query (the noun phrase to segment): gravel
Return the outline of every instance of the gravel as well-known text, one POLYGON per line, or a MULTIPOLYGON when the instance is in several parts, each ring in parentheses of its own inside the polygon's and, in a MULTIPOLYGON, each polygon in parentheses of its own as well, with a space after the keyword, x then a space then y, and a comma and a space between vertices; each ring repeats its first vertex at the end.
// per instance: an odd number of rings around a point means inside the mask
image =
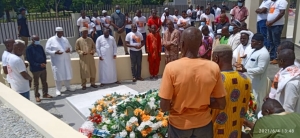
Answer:
POLYGON ((0 137, 3 138, 43 138, 45 137, 40 134, 29 124, 21 117, 17 114, 11 109, 2 104, 0 100, 0 137))

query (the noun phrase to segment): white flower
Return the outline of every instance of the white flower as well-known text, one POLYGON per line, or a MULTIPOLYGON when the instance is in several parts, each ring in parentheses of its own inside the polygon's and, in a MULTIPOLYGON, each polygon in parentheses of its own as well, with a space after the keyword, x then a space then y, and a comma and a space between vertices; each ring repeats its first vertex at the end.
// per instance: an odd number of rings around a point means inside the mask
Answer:
POLYGON ((115 129, 118 127, 115 125, 114 125, 110 128, 115 129))
POLYGON ((155 103, 153 102, 149 102, 148 105, 149 105, 151 109, 155 109, 156 107, 155 103))
POLYGON ((149 127, 153 128, 152 129, 152 130, 156 130, 162 126, 162 122, 160 121, 156 123, 155 123, 149 127))
POLYGON ((125 114, 120 114, 120 117, 123 117, 121 118, 125 117, 125 114))
POLYGON ((127 136, 127 131, 126 130, 122 130, 124 131, 120 132, 120 136, 124 138, 127 136))
POLYGON ((133 132, 131 132, 129 137, 131 138, 135 138, 135 133, 133 132))
POLYGON ((108 130, 107 125, 104 125, 104 127, 103 125, 101 129, 104 130, 108 130))
POLYGON ((155 102, 155 98, 153 97, 152 97, 149 99, 151 100, 149 101, 154 103, 155 102))
POLYGON ((136 128, 140 131, 142 131, 143 130, 145 126, 150 126, 150 127, 154 124, 150 121, 145 121, 147 122, 142 122, 138 128, 136 128))
POLYGON ((115 111, 112 115, 112 117, 116 117, 117 115, 115 111))
POLYGON ((112 122, 110 120, 106 120, 105 122, 106 124, 110 124, 112 122))
POLYGON ((153 116, 152 116, 150 117, 150 121, 152 121, 156 118, 153 116))
POLYGON ((154 138, 159 138, 159 135, 157 133, 152 136, 154 138))
POLYGON ((131 117, 129 121, 128 122, 132 124, 133 123, 138 122, 138 119, 135 117, 131 117))

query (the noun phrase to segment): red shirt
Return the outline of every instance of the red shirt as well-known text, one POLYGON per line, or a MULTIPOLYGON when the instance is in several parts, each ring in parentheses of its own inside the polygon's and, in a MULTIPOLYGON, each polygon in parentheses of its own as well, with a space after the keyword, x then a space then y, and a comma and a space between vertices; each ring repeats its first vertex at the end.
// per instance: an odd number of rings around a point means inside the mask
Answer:
POLYGON ((153 18, 151 15, 148 20, 148 27, 151 27, 152 25, 156 25, 157 28, 160 28, 162 26, 162 22, 161 22, 160 18, 156 17, 157 18, 153 18))
MULTIPOLYGON (((215 22, 215 23, 219 23, 220 21, 220 15, 216 17, 215 22)), ((226 22, 228 22, 229 24, 229 19, 226 15, 226 20, 225 18, 226 22)))

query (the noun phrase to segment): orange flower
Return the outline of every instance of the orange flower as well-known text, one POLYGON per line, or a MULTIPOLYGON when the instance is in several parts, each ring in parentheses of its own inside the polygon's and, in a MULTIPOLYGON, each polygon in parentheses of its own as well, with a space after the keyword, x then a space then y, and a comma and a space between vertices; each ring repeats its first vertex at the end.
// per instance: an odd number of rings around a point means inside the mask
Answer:
POLYGON ((97 111, 101 112, 103 110, 101 105, 97 105, 96 110, 97 108, 97 111))
POLYGON ((101 105, 104 103, 103 98, 102 100, 98 100, 97 102, 100 106, 101 105))
POLYGON ((134 122, 135 125, 138 126, 139 126, 138 122, 134 122))
POLYGON ((159 121, 164 119, 163 114, 164 116, 164 113, 159 111, 158 115, 156 116, 156 120, 160 120, 159 121))
POLYGON ((148 134, 151 133, 152 129, 153 128, 149 127, 145 129, 145 130, 148 134))
POLYGON ((146 130, 142 130, 141 133, 143 137, 146 137, 148 134, 146 130))
POLYGON ((130 126, 126 126, 126 131, 131 132, 132 131, 132 127, 130 126))
POLYGON ((96 108, 94 106, 91 110, 92 113, 95 113, 96 112, 96 108))
POLYGON ((150 116, 148 115, 142 115, 141 119, 142 119, 143 122, 145 122, 149 120, 150 120, 150 116))
POLYGON ((108 109, 108 112, 111 113, 114 111, 112 109, 108 109))
POLYGON ((141 115, 142 111, 142 110, 138 108, 134 110, 134 115, 136 116, 141 115))
POLYGON ((168 125, 168 121, 166 120, 162 120, 162 125, 163 127, 167 127, 168 125))

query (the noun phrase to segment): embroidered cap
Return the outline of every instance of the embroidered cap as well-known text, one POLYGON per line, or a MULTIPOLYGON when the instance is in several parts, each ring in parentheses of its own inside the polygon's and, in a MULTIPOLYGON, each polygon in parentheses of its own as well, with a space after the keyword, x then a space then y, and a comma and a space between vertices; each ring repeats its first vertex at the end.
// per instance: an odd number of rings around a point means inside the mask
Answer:
POLYGON ((56 32, 60 32, 64 30, 63 29, 62 27, 56 27, 56 32))

